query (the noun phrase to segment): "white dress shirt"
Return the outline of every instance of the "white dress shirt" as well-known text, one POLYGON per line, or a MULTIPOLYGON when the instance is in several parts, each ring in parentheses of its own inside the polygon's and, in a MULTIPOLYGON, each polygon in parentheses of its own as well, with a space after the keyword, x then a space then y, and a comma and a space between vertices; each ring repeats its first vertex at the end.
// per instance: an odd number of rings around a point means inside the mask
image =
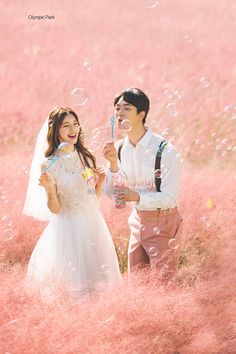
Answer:
MULTIPOLYGON (((165 210, 174 208, 178 206, 180 176, 182 161, 180 156, 174 146, 170 143, 164 148, 161 159, 161 184, 160 188, 161 192, 156 192, 155 177, 155 163, 157 150, 160 144, 164 139, 160 136, 152 132, 149 128, 145 134, 134 147, 129 140, 128 136, 125 137, 121 152, 121 162, 118 160, 118 172, 112 173, 108 167, 107 170, 107 176, 105 186, 106 193, 111 196, 113 178, 118 174, 122 174, 127 186, 131 189, 139 193, 140 199, 138 203, 132 202, 133 206, 140 210, 151 210, 160 209, 165 210)), ((117 150, 122 141, 118 141, 115 145, 117 150)))

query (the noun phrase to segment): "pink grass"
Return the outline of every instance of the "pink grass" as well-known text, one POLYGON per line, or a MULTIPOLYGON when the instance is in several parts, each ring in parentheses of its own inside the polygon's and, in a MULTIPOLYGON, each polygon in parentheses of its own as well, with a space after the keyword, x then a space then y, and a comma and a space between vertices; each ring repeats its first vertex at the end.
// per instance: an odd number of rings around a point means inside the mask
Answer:
MULTIPOLYGON (((236 351, 235 332, 235 234, 236 171, 235 140, 236 68, 235 64, 236 6, 232 1, 214 1, 160 0, 155 8, 146 8, 156 3, 143 0, 114 1, 102 0, 96 3, 88 0, 52 2, 45 0, 39 4, 35 1, 18 3, 4 0, 1 4, 1 33, 4 39, 1 43, 0 75, 1 79, 0 137, 1 141, 0 172, 0 253, 1 279, 0 352, 13 354, 32 353, 103 353, 212 354, 231 354, 236 351), (78 112, 87 137, 87 144, 96 149, 98 164, 106 164, 101 155, 101 143, 110 137, 110 130, 104 126, 112 112, 112 102, 116 93, 128 86, 139 86, 150 96, 152 106, 147 122, 156 132, 161 133, 176 146, 184 159, 180 206, 184 221, 183 247, 178 275, 171 283, 165 284, 151 274, 137 274, 130 287, 125 272, 121 289, 106 289, 78 301, 72 299, 62 287, 54 302, 46 303, 38 296, 28 296, 23 287, 25 271, 31 253, 45 225, 21 215, 28 179, 28 172, 37 133, 47 115, 54 106, 68 104, 78 112), (70 90, 79 86, 86 90, 89 100, 85 106, 75 106, 70 97, 70 90), (55 20, 35 21, 27 19, 28 14, 37 15, 46 14, 55 16, 55 20), (94 128, 100 128, 100 139, 94 137, 94 128), (215 206, 209 210, 206 204, 210 198, 215 206)), ((114 239, 129 236, 127 221, 128 208, 122 212, 114 210, 113 203, 103 196, 101 207, 114 239)))

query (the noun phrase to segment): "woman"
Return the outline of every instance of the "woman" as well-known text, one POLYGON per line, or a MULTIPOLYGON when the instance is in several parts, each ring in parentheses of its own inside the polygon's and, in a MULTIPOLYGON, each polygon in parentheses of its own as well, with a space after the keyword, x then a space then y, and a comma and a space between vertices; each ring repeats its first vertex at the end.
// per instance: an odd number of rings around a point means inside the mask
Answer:
MULTIPOLYGON (((50 222, 43 232, 34 249, 29 262, 26 277, 26 284, 38 288, 43 284, 50 288, 49 280, 55 282, 62 280, 77 296, 86 293, 102 283, 114 283, 119 281, 121 277, 115 250, 108 228, 100 212, 97 198, 101 192, 105 174, 102 168, 97 168, 95 158, 83 144, 83 133, 77 115, 69 108, 56 107, 50 114, 48 121, 47 141, 48 145, 45 155, 46 159, 41 166, 41 174, 38 184, 46 190, 47 200, 47 206, 50 211, 50 222), (63 142, 65 146, 63 152, 56 148, 63 142)), ((31 215, 27 210, 26 204, 24 213, 31 215)))

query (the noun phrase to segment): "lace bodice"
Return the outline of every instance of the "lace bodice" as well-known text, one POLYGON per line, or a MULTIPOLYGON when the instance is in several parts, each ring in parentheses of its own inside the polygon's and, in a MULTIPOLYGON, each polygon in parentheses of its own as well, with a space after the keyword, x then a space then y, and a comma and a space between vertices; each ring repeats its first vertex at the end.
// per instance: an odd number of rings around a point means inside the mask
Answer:
MULTIPOLYGON (((54 181, 57 187, 57 191, 62 210, 66 210, 78 208, 82 209, 86 208, 90 208, 96 206, 98 207, 98 200, 96 196, 94 184, 89 182, 85 181, 81 174, 84 170, 84 167, 80 159, 78 152, 75 150, 67 156, 60 153, 58 160, 45 172, 53 176, 54 181)), ((51 158, 47 158, 42 165, 42 169, 48 166, 51 162, 51 158)))

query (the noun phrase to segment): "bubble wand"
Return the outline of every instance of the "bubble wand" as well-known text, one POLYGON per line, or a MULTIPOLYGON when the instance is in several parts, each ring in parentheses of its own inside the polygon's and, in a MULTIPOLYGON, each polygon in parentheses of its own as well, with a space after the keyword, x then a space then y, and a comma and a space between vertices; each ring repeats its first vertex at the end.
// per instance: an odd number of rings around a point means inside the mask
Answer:
POLYGON ((111 127, 111 131, 112 141, 114 141, 115 137, 115 125, 116 121, 114 116, 113 115, 110 119, 111 127))
MULTIPOLYGON (((69 155, 71 153, 66 152, 65 149, 69 144, 70 143, 64 142, 63 142, 58 145, 57 150, 61 152, 65 155, 69 155)), ((45 173, 59 158, 59 156, 58 155, 54 155, 49 165, 43 170, 41 174, 45 173)))

